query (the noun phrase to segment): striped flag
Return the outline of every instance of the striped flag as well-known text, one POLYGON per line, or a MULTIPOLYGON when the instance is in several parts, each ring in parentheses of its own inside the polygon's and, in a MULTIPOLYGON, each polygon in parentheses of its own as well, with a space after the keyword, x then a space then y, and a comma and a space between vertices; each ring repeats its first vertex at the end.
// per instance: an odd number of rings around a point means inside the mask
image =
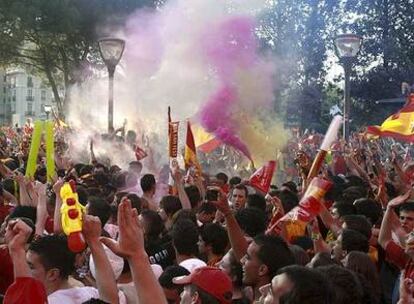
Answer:
POLYGON ((198 172, 198 174, 201 174, 201 168, 197 158, 196 151, 195 143, 193 133, 192 131, 190 122, 188 120, 187 124, 187 128, 186 143, 184 156, 185 168, 188 169, 192 167, 195 167, 198 172))
POLYGON ((403 141, 410 142, 414 142, 414 94, 411 94, 408 98, 407 104, 398 112, 389 117, 383 122, 381 126, 367 126, 367 133, 378 136, 383 137, 391 137, 403 141))

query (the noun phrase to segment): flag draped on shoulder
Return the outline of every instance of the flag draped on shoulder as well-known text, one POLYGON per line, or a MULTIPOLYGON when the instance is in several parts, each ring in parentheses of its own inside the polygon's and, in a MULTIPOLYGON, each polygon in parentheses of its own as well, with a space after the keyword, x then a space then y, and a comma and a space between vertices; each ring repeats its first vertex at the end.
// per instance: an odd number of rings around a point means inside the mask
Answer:
POLYGON ((193 133, 192 131, 190 122, 188 120, 187 125, 187 130, 186 141, 184 157, 185 165, 186 169, 189 169, 191 167, 195 167, 195 169, 199 172, 197 173, 201 173, 201 168, 197 158, 196 152, 196 148, 193 133))
POLYGON ((398 140, 409 142, 414 142, 414 94, 411 94, 409 97, 408 103, 398 112, 389 117, 383 122, 381 126, 367 126, 367 133, 373 135, 383 137, 390 137, 394 138, 398 140))

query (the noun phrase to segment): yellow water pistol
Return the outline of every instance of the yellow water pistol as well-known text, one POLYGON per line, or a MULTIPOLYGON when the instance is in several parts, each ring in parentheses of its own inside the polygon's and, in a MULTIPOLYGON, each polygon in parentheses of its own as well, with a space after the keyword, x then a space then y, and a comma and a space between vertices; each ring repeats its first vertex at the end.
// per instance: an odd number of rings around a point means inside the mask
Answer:
POLYGON ((68 237, 68 246, 71 251, 77 253, 83 251, 86 247, 86 243, 84 237, 82 233, 82 220, 83 214, 85 207, 79 203, 78 195, 76 191, 76 185, 75 181, 71 180, 70 182, 66 182, 62 187, 60 191, 60 195, 62 200, 62 205, 60 210, 61 214, 61 218, 62 226, 64 232, 68 237))

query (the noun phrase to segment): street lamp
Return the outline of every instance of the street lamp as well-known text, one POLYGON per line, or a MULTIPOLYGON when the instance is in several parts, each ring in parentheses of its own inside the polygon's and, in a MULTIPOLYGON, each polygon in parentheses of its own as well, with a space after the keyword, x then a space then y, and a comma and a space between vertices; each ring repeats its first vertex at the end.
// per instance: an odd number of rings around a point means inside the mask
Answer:
POLYGON ((44 105, 44 111, 46 115, 46 118, 48 121, 49 117, 50 112, 51 114, 52 106, 50 105, 44 105))
POLYGON ((124 50, 125 45, 125 41, 121 39, 113 38, 103 38, 98 41, 100 53, 108 69, 109 79, 109 84, 108 89, 109 93, 108 100, 108 133, 112 133, 114 129, 113 124, 113 87, 114 75, 115 69, 121 58, 124 50))
POLYGON ((353 64, 360 49, 362 42, 362 37, 354 34, 344 34, 336 36, 334 41, 336 53, 344 70, 345 74, 344 107, 344 115, 343 136, 346 141, 348 141, 349 135, 350 101, 350 75, 353 64))

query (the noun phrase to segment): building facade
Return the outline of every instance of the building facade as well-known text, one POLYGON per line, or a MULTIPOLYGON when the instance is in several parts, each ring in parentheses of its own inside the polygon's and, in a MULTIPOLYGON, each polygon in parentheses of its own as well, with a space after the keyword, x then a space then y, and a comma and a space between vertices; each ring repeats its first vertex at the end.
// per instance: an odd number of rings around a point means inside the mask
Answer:
POLYGON ((52 91, 40 78, 29 74, 25 70, 18 68, 4 70, 0 72, 0 125, 18 125, 22 127, 29 117, 33 120, 42 119, 46 119, 49 114, 45 112, 45 105, 49 105, 55 108, 54 104, 54 99, 52 91))

